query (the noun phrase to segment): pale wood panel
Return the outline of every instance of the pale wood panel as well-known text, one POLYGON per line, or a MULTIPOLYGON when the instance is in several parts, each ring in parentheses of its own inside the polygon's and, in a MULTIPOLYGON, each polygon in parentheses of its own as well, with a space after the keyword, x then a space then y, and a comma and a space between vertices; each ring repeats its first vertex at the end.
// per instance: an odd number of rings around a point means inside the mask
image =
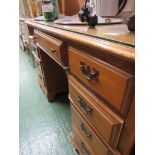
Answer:
POLYGON ((63 46, 63 42, 62 41, 47 35, 39 31, 35 30, 34 33, 36 38, 36 42, 44 49, 50 54, 48 55, 52 55, 51 56, 56 58, 57 59, 61 62, 61 56, 60 54, 63 47, 61 46, 63 46))
POLYGON ((118 146, 119 150, 121 151, 123 155, 129 155, 130 151, 131 151, 133 146, 134 146, 135 142, 135 97, 133 97, 133 100, 129 110, 128 115, 125 121, 121 136, 120 137, 119 143, 118 146))
POLYGON ((75 109, 73 105, 71 105, 72 121, 72 125, 73 123, 72 127, 74 125, 82 136, 84 138, 94 151, 95 154, 98 155, 108 155, 109 151, 109 150, 105 145, 98 137, 92 129, 87 123, 80 115, 76 109, 75 109), (88 133, 92 136, 90 137, 86 136, 86 132, 90 132, 88 133), (84 132, 82 128, 81 130, 80 124, 81 126, 81 122, 83 127, 84 126, 83 128, 85 128, 85 130, 84 132))
POLYGON ((104 102, 102 102, 94 95, 77 81, 73 76, 70 76, 68 77, 69 81, 69 97, 71 101, 74 105, 78 107, 78 108, 92 125, 96 128, 102 137, 114 148, 117 146, 118 139, 120 135, 123 123, 123 120, 122 120, 114 113, 108 108, 104 105, 104 102), (86 113, 80 105, 78 101, 79 96, 82 99, 85 104, 91 108, 91 113, 86 113))
POLYGON ((94 58, 89 56, 90 55, 85 54, 78 50, 74 48, 70 47, 68 52, 69 58, 69 65, 71 73, 74 75, 83 82, 91 89, 97 93, 102 97, 108 101, 111 105, 121 113, 125 115, 128 109, 129 105, 129 100, 127 100, 132 92, 130 91, 132 91, 131 87, 133 83, 133 76, 116 68, 94 58), (80 64, 81 62, 85 63, 85 67, 89 66, 92 71, 92 67, 93 68, 98 71, 99 74, 97 80, 88 80, 83 73, 80 68, 80 64))
POLYGON ((75 1, 71 0, 58 0, 59 9, 60 13, 61 13, 65 15, 70 16, 76 14, 78 12, 85 1, 86 0, 73 0, 75 1))

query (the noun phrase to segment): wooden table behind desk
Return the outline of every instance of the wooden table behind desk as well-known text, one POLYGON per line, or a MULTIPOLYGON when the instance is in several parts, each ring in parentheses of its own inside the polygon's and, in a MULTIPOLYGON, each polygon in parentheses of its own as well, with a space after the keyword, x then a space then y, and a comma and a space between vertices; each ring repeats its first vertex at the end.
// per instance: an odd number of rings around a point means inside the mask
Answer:
POLYGON ((65 15, 70 16, 75 14, 79 11, 81 6, 84 4, 85 0, 73 0, 75 1, 71 0, 58 0, 59 9, 60 13, 61 13, 65 15))

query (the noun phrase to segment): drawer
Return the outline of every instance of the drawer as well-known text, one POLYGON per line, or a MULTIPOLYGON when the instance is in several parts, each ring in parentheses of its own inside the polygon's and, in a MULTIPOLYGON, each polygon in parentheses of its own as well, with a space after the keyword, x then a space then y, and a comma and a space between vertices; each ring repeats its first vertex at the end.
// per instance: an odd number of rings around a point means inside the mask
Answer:
POLYGON ((69 56, 69 65, 71 73, 78 78, 87 85, 87 86, 98 94, 111 104, 113 107, 123 114, 127 114, 126 113, 129 107, 129 100, 133 91, 131 88, 132 88, 133 80, 133 76, 127 73, 108 64, 93 57, 81 52, 78 50, 74 48, 70 47, 68 52, 69 56))
POLYGON ((84 155, 84 152, 83 152, 81 147, 77 141, 77 137, 76 139, 75 135, 73 135, 72 131, 69 135, 70 138, 72 143, 73 144, 75 149, 78 153, 80 155, 84 155))
MULTIPOLYGON (((90 144, 88 144, 84 137, 79 133, 75 126, 72 126, 72 132, 74 139, 75 143, 74 144, 76 143, 76 146, 78 150, 81 154, 79 155, 99 155, 97 154, 96 154, 94 150, 90 147, 90 144)), ((106 155, 108 154, 103 154, 106 155)))
POLYGON ((40 58, 39 49, 33 40, 32 42, 31 40, 31 44, 32 52, 39 58, 40 58))
POLYGON ((101 136, 114 148, 116 148, 118 141, 122 128, 123 124, 123 120, 120 118, 115 114, 108 108, 104 104, 103 102, 102 102, 95 96, 77 81, 73 76, 69 76, 69 96, 71 101, 83 114, 92 125, 93 126, 94 126, 101 136))
POLYGON ((41 32, 37 30, 34 31, 35 39, 36 41, 38 46, 43 50, 50 56, 55 58, 59 61, 63 63, 63 56, 60 54, 63 54, 63 43, 62 41, 48 35, 41 32))
POLYGON ((41 74, 42 76, 43 71, 42 73, 41 60, 38 56, 39 55, 38 51, 32 51, 33 57, 34 55, 35 63, 35 64, 40 75, 41 74))
POLYGON ((71 110, 72 120, 73 128, 76 128, 79 133, 80 133, 81 137, 83 137, 88 145, 93 149, 91 150, 94 150, 95 155, 105 155, 109 154, 110 151, 105 145, 98 137, 93 130, 87 123, 80 115, 73 106, 71 106, 71 110))

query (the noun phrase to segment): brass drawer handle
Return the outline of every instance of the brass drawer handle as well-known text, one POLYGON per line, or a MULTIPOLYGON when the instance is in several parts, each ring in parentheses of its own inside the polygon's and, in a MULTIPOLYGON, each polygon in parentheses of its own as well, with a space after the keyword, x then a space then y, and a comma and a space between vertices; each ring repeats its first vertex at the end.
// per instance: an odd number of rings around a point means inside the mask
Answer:
POLYGON ((84 124, 85 123, 81 123, 80 121, 80 127, 82 131, 83 131, 86 136, 86 137, 91 138, 92 136, 90 132, 89 130, 88 132, 88 130, 84 124))
POLYGON ((87 78, 89 80, 97 80, 99 75, 99 72, 94 68, 91 69, 89 65, 87 66, 85 66, 85 63, 81 61, 80 62, 80 68, 85 78, 87 78))
POLYGON ((86 152, 86 155, 91 155, 91 154, 88 150, 83 142, 80 143, 82 149, 86 152))
POLYGON ((36 38, 37 38, 37 36, 31 35, 27 37, 30 39, 33 40, 36 38))
POLYGON ((50 48, 50 51, 53 53, 57 52, 56 51, 56 49, 52 48, 50 48))
POLYGON ((36 43, 36 40, 35 39, 39 37, 32 35, 27 37, 30 39, 31 43, 36 43))
POLYGON ((81 107, 84 111, 87 115, 88 114, 92 113, 93 110, 92 109, 82 98, 83 97, 78 96, 77 100, 81 107))

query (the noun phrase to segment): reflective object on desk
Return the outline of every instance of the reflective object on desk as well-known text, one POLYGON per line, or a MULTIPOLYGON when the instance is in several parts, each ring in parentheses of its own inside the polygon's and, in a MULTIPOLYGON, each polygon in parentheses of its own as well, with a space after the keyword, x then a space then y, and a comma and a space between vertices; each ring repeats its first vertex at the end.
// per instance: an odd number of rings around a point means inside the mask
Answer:
MULTIPOLYGON (((68 25, 84 25, 88 24, 85 22, 81 22, 79 19, 77 13, 76 15, 70 16, 66 16, 62 18, 58 19, 54 21, 55 24, 68 25)), ((111 24, 118 24, 123 22, 125 20, 121 18, 110 18, 112 17, 108 18, 105 18, 98 16, 98 23, 99 25, 102 24, 100 25, 104 24, 102 25, 111 24)))
POLYGON ((58 19, 58 7, 57 0, 43 0, 42 11, 43 9, 44 20, 47 21, 52 21, 58 19))

